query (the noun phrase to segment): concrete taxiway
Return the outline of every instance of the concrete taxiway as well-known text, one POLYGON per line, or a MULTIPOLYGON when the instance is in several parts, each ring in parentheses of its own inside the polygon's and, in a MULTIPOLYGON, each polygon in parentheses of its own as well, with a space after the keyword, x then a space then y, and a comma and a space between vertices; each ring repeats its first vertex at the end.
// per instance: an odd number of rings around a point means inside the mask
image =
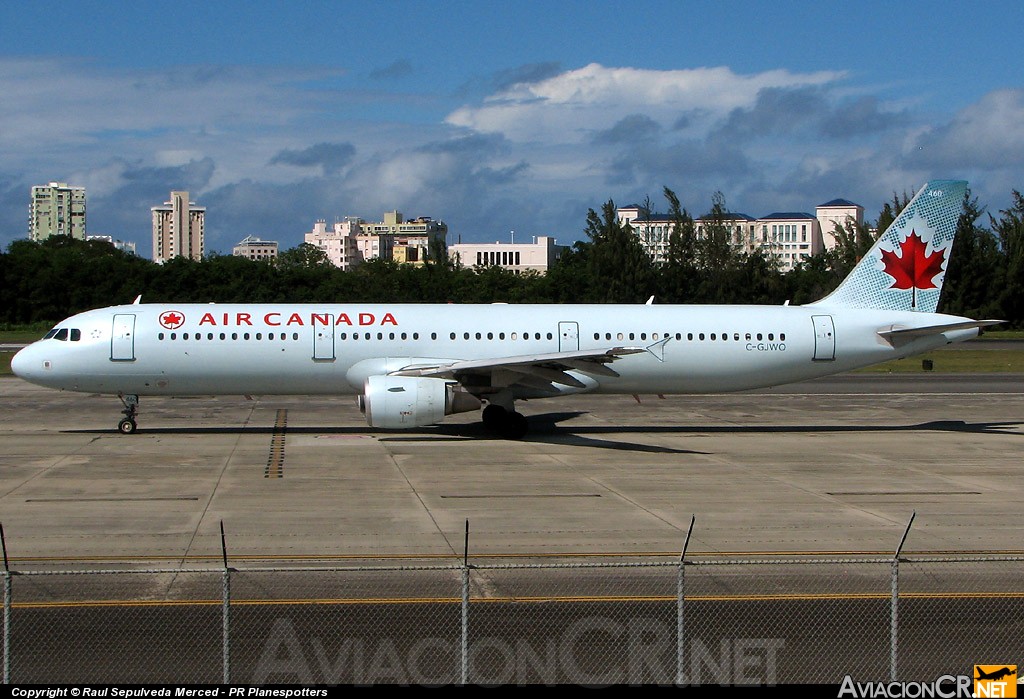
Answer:
POLYGON ((776 389, 712 396, 582 396, 519 404, 532 427, 525 441, 505 441, 489 435, 471 414, 454 416, 444 425, 407 433, 369 430, 350 396, 142 398, 138 434, 122 436, 115 429, 121 405, 115 397, 55 392, 12 378, 0 379, 0 516, 12 565, 22 568, 67 564, 69 558, 94 568, 96 560, 220 561, 222 524, 231 557, 326 559, 462 555, 467 520, 471 555, 679 552, 693 515, 696 519, 689 552, 892 552, 916 511, 905 551, 1020 550, 1024 526, 1019 510, 1024 490, 1024 375, 889 375, 853 374, 776 389))

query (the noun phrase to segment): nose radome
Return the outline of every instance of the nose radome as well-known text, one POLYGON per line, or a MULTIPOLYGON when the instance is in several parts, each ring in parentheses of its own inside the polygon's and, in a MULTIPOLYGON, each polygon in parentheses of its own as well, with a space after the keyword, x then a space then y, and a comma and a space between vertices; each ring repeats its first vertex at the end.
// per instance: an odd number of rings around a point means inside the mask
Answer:
POLYGON ((31 381, 32 377, 40 367, 34 365, 39 361, 33 357, 38 355, 31 344, 17 352, 11 360, 11 368, 13 373, 20 378, 31 381))

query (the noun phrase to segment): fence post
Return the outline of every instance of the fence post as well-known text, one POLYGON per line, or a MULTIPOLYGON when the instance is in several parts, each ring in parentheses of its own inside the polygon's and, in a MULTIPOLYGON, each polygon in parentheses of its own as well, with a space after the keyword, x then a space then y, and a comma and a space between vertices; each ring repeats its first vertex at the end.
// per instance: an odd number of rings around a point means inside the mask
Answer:
POLYGON ((890 615, 890 682, 897 682, 898 629, 898 597, 899 577, 898 572, 900 555, 912 524, 916 515, 916 511, 914 511, 907 525, 893 558, 891 566, 891 592, 890 615))
POLYGON ((5 536, 1 522, 0 524, 0 544, 2 548, 4 571, 3 626, 3 685, 10 685, 11 650, 10 646, 12 590, 11 579, 5 536))
POLYGON ((228 565, 223 521, 220 522, 223 567, 222 590, 222 675, 224 684, 230 684, 231 679, 230 666, 230 578, 231 571, 228 565))
POLYGON ((685 563, 685 557, 695 520, 695 515, 691 515, 691 521, 684 541, 684 545, 679 560, 677 579, 677 648, 676 686, 683 686, 686 682, 684 673, 685 663, 684 603, 685 597, 684 591, 685 575, 684 569, 685 563))
POLYGON ((461 628, 461 684, 464 686, 468 684, 469 661, 468 632, 469 594, 469 579, 468 548, 469 524, 468 518, 465 523, 464 554, 462 573, 461 628))

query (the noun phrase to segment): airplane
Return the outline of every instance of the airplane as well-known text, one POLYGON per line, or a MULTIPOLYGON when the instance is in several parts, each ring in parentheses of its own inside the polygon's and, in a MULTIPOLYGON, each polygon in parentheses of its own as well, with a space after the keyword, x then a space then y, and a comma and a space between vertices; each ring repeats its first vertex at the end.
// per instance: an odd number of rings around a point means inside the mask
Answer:
POLYGON ((1008 676, 1016 674, 1016 670, 1005 666, 997 670, 987 673, 981 670, 979 666, 975 666, 978 676, 974 679, 983 680, 1000 680, 1008 676))
POLYGON ((689 394, 733 392, 807 380, 914 355, 977 336, 981 328, 1002 322, 935 313, 968 183, 962 180, 928 181, 832 294, 807 305, 682 305, 632 304, 215 304, 135 303, 82 312, 59 323, 43 337, 18 352, 11 362, 13 373, 29 382, 62 390, 117 395, 125 408, 117 429, 126 435, 136 432, 140 396, 354 394, 369 426, 384 429, 411 429, 437 424, 448 415, 482 409, 482 422, 505 438, 520 439, 528 432, 528 420, 515 409, 515 402, 583 393, 650 394, 689 394))

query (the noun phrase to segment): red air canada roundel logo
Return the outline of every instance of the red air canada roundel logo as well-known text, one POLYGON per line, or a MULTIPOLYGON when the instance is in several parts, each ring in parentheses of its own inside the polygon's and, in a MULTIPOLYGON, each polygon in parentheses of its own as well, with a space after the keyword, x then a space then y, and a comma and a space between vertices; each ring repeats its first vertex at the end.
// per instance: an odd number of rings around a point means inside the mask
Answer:
POLYGON ((159 322, 162 327, 171 330, 177 329, 183 325, 185 320, 184 314, 176 311, 165 311, 159 317, 159 322))

